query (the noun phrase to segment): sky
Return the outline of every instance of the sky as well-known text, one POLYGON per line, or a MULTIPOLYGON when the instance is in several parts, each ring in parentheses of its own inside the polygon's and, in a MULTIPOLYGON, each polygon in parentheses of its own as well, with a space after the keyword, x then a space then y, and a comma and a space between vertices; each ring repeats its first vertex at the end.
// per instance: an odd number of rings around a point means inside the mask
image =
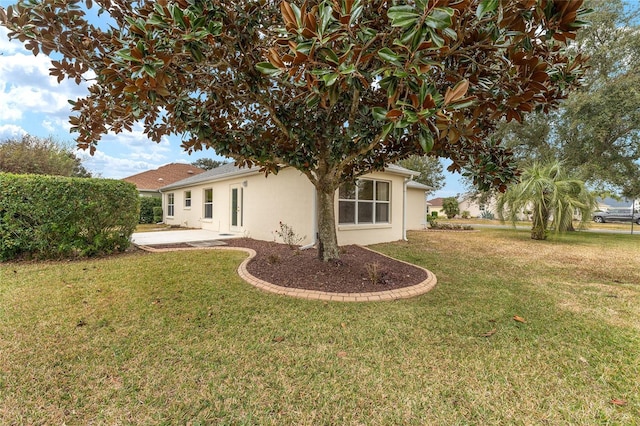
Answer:
MULTIPOLYGON (((43 138, 51 137, 57 141, 75 148, 74 134, 70 133, 70 125, 68 119, 71 112, 71 106, 68 101, 84 96, 87 92, 87 85, 64 80, 59 84, 55 78, 49 76, 50 58, 43 54, 36 56, 24 49, 22 43, 16 40, 9 41, 6 28, 0 25, 0 141, 21 137, 26 134, 43 138)), ((222 159, 212 150, 199 151, 189 155, 180 148, 180 138, 176 136, 165 137, 159 144, 152 141, 144 135, 142 126, 137 126, 132 132, 104 135, 92 157, 88 151, 78 150, 77 154, 82 160, 83 166, 96 177, 120 179, 170 163, 191 163, 200 158, 222 159)), ((465 191, 457 176, 445 172, 446 178, 444 188, 430 195, 430 198, 454 196, 465 191)), ((0 5, 5 7, 11 3, 5 0, 0 0, 0 5)))

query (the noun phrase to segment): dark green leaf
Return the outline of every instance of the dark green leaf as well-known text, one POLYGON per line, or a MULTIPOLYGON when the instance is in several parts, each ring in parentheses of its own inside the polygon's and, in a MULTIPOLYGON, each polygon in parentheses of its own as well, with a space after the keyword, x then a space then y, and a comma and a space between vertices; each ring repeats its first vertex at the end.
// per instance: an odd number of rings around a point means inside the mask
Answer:
POLYGON ((482 0, 478 7, 476 11, 476 15, 478 19, 480 19, 487 13, 488 13, 492 12, 496 10, 498 6, 498 0, 482 0))
POLYGON ((372 108, 372 114, 375 120, 383 121, 387 119, 386 118, 388 112, 385 108, 379 107, 376 107, 372 108))
POLYGON ((266 75, 274 76, 282 74, 282 70, 276 67, 272 64, 269 62, 262 62, 257 64, 256 65, 256 69, 260 72, 266 75))
POLYGON ((422 130, 418 135, 418 137, 419 143, 424 152, 427 153, 431 151, 433 147, 434 143, 433 135, 432 135, 430 131, 424 130, 422 130))
POLYGON ((398 55, 389 48, 385 47, 378 52, 378 55, 384 60, 398 66, 402 66, 402 63, 400 62, 401 56, 398 55))
POLYGON ((335 73, 330 73, 322 76, 324 82, 326 86, 332 86, 337 80, 339 76, 339 74, 335 73))
POLYGON ((425 24, 428 26, 435 29, 443 29, 452 26, 452 18, 454 11, 450 8, 435 8, 430 15, 426 17, 425 24))

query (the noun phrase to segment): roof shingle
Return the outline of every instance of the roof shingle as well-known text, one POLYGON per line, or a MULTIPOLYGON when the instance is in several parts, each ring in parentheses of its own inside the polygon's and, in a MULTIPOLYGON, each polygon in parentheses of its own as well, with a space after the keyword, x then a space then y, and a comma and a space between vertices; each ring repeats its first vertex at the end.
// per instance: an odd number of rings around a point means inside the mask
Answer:
POLYGON ((204 170, 189 164, 179 163, 172 163, 162 166, 157 169, 145 171, 122 179, 135 185, 139 191, 156 191, 162 187, 173 183, 205 172, 204 170))

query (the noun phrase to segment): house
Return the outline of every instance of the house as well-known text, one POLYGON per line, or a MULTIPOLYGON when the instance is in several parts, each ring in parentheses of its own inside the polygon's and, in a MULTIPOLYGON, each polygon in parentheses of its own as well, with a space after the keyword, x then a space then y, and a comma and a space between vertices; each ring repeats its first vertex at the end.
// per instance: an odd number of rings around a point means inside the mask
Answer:
MULTIPOLYGON (((458 217, 461 217, 467 211, 469 218, 492 218, 496 216, 496 204, 495 199, 491 198, 483 201, 479 196, 468 193, 469 194, 458 195, 455 197, 458 203, 459 209, 459 213, 458 217)), ((426 201, 429 205, 429 212, 437 212, 438 216, 442 217, 446 216, 443 211, 443 204, 444 198, 436 198, 426 201)))
MULTIPOLYGON (((303 237, 302 245, 315 243, 317 225, 315 188, 301 172, 291 167, 284 168, 276 175, 271 174, 267 177, 256 168, 241 168, 229 163, 219 167, 162 187, 164 222, 170 225, 207 229, 223 233, 236 233, 260 240, 274 241, 280 223, 287 224, 298 236, 303 237)), ((393 165, 386 168, 384 172, 373 172, 358 179, 355 185, 344 185, 335 195, 335 213, 339 245, 354 244, 371 244, 405 239, 405 231, 411 229, 423 229, 426 209, 426 193, 430 188, 410 180, 419 173, 393 165)))
POLYGON ((443 202, 444 198, 438 197, 439 198, 434 198, 430 200, 427 200, 428 209, 428 213, 429 215, 433 215, 435 211, 435 213, 438 217, 442 217, 444 215, 443 210, 443 202))
POLYGON ((497 216, 497 205, 495 197, 486 198, 476 194, 468 193, 457 197, 459 207, 460 215, 463 215, 464 212, 468 212, 468 216, 472 218, 483 218, 492 219, 497 216))
POLYGON ((123 178, 122 180, 132 183, 136 186, 141 196, 157 197, 161 196, 159 189, 164 186, 205 172, 204 170, 189 164, 179 163, 171 163, 166 165, 162 166, 157 169, 147 171, 123 178))
POLYGON ((406 211, 407 219, 406 218, 407 229, 411 230, 426 229, 427 225, 426 217, 429 212, 429 205, 426 199, 427 194, 433 190, 433 188, 427 185, 411 180, 407 184, 407 207, 406 211))

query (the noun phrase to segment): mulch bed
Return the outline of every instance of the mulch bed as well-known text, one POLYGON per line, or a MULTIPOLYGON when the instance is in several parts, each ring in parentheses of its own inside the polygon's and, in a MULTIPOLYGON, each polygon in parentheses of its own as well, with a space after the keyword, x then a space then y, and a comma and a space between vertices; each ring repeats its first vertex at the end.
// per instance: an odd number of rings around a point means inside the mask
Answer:
MULTIPOLYGON (((247 271, 259 279, 284 287, 339 293, 358 293, 384 291, 406 287, 418 284, 427 278, 427 273, 422 269, 395 260, 355 245, 341 246, 340 260, 336 262, 323 262, 317 259, 317 249, 300 250, 278 243, 242 238, 226 240, 227 246, 252 248, 258 255, 247 264, 247 271)), ((156 248, 189 247, 188 243, 174 245, 152 246, 156 248)))

